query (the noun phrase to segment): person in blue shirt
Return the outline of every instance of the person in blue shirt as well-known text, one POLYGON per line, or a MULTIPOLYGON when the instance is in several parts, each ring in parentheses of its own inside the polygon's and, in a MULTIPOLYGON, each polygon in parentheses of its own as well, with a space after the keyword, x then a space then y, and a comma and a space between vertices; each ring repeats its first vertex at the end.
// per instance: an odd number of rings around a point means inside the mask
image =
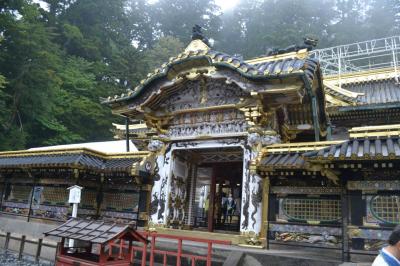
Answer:
POLYGON ((236 203, 232 196, 232 194, 229 194, 229 196, 226 201, 227 208, 226 209, 226 216, 228 217, 228 221, 231 225, 232 221, 232 218, 235 212, 236 208, 236 203))
POLYGON ((400 266, 400 226, 397 226, 391 234, 388 241, 389 245, 381 249, 381 250, 379 254, 375 259, 372 265, 373 266, 400 266))

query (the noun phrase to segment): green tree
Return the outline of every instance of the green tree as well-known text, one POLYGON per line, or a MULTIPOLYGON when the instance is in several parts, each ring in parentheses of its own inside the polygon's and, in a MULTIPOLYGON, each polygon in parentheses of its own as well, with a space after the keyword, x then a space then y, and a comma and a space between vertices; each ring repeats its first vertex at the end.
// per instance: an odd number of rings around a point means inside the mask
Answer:
POLYGON ((178 39, 170 36, 161 37, 152 48, 145 51, 144 56, 144 60, 146 67, 147 72, 152 71, 156 68, 161 67, 162 63, 168 62, 170 57, 176 56, 184 50, 184 46, 182 42, 178 39))
POLYGON ((158 36, 172 36, 177 38, 184 43, 188 44, 190 40, 193 26, 197 24, 203 27, 208 37, 213 38, 217 37, 219 31, 221 26, 220 15, 220 9, 214 2, 214 0, 158 0, 153 6, 151 15, 153 19, 155 27, 155 34, 158 36))
POLYGON ((0 71, 8 81, 3 90, 3 104, 2 121, 3 130, 0 137, 5 142, 0 143, 1 148, 15 149, 24 147, 26 144, 31 145, 41 144, 43 137, 35 134, 36 129, 49 129, 49 121, 54 121, 53 106, 52 99, 55 95, 60 81, 56 74, 56 70, 60 62, 58 47, 52 42, 53 32, 44 26, 43 17, 37 6, 24 1, 17 1, 3 8, 0 14, 0 31, 3 35, 3 40, 0 44, 0 71))
POLYGON ((335 5, 335 14, 334 21, 331 23, 330 28, 331 33, 329 46, 351 43, 370 39, 370 34, 366 25, 366 15, 368 11, 367 7, 369 6, 367 0, 336 0, 335 5))
POLYGON ((386 37, 400 34, 400 29, 399 27, 400 23, 399 19, 400 13, 400 2, 396 0, 373 0, 366 19, 368 36, 369 39, 386 37))
POLYGON ((310 0, 306 1, 286 0, 275 1, 275 0, 256 1, 248 0, 241 0, 237 6, 231 11, 224 15, 223 24, 223 29, 217 47, 225 48, 231 53, 235 50, 246 58, 259 56, 265 53, 267 49, 272 47, 283 48, 290 45, 302 43, 302 38, 306 36, 312 36, 317 37, 322 45, 326 44, 329 40, 330 28, 329 28, 334 16, 333 9, 334 4, 332 0, 310 0))

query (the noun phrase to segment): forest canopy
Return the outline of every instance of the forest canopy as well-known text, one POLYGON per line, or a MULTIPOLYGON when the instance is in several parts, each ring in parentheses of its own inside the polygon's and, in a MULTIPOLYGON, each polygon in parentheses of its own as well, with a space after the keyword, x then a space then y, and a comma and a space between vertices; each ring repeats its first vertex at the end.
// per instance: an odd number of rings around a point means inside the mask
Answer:
POLYGON ((112 139, 112 122, 121 122, 120 118, 113 116, 108 108, 100 104, 99 98, 114 95, 133 87, 154 68, 178 53, 189 43, 193 24, 201 25, 206 36, 214 40, 213 49, 250 58, 264 54, 268 48, 283 47, 300 42, 307 34, 319 39, 318 48, 326 47, 400 34, 400 1, 393 0, 241 0, 233 8, 223 11, 211 0, 160 0, 156 1, 138 0, 45 0, 41 1, 21 0, 0 0, 0 150, 12 150, 40 146, 112 139))

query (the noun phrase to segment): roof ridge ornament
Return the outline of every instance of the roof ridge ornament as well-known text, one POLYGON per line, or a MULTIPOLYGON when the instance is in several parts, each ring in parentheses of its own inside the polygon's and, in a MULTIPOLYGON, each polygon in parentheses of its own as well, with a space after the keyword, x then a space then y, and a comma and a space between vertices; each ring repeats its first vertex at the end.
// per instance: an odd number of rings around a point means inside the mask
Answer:
POLYGON ((201 50, 206 51, 210 50, 210 44, 208 38, 205 37, 201 31, 202 27, 196 24, 192 29, 192 35, 191 39, 192 39, 191 43, 186 47, 185 52, 196 51, 197 51, 201 50))
POLYGON ((192 41, 196 40, 200 40, 208 46, 210 46, 208 38, 205 37, 202 32, 202 27, 196 24, 195 24, 193 28, 192 29, 192 38, 191 36, 192 41))
POLYGON ((308 57, 310 51, 314 49, 317 46, 318 40, 317 38, 309 37, 305 37, 303 40, 303 44, 296 44, 288 46, 285 48, 275 48, 277 47, 268 48, 265 55, 248 60, 244 61, 250 64, 258 64, 267 62, 272 61, 290 59, 298 58, 299 59, 304 59, 308 57))

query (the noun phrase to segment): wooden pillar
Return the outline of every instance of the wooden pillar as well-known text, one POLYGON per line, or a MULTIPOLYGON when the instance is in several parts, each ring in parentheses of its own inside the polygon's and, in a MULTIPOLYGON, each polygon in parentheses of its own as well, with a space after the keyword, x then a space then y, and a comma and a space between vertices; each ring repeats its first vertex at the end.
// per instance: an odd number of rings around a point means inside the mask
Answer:
POLYGON ((61 243, 60 241, 57 245, 57 248, 56 253, 58 253, 58 255, 64 255, 65 253, 65 247, 64 249, 65 242, 65 238, 61 238, 61 243))
POLYGON ((317 109, 317 104, 316 97, 314 96, 312 97, 311 106, 312 110, 313 124, 315 137, 315 141, 319 141, 320 139, 320 131, 318 118, 317 109))
POLYGON ((197 165, 195 162, 191 162, 191 165, 189 169, 190 175, 190 182, 188 182, 190 185, 189 190, 188 188, 189 194, 189 201, 188 212, 187 210, 188 216, 187 223, 190 227, 194 225, 194 219, 195 213, 194 213, 196 209, 195 206, 196 183, 197 179, 197 165))
POLYGON ((0 202, 0 211, 2 211, 3 199, 5 197, 5 193, 6 189, 9 179, 8 175, 7 177, 6 175, 4 178, 3 188, 1 193, 0 202))
MULTIPOLYGON (((100 245, 99 260, 100 265, 104 265, 102 264, 105 263, 107 260, 107 256, 105 252, 105 248, 104 245, 100 245)), ((109 247, 111 251, 112 247, 112 246, 110 245, 109 247)))
POLYGON ((216 167, 217 166, 213 165, 212 172, 210 190, 209 204, 208 217, 208 231, 211 232, 213 231, 214 227, 214 210, 215 212, 214 206, 216 187, 216 167))
POLYGON ((9 232, 7 232, 6 235, 4 247, 5 250, 8 250, 9 244, 11 237, 11 233, 9 232))
POLYGON ((332 140, 332 126, 330 122, 329 122, 327 126, 327 139, 328 141, 332 140))
MULTIPOLYGON (((362 190, 348 190, 348 204, 350 212, 349 217, 349 225, 353 227, 363 227, 363 222, 364 214, 367 208, 367 204, 366 199, 363 198, 362 190)), ((365 239, 358 237, 353 236, 350 240, 351 244, 351 248, 357 250, 364 250, 365 239)))
POLYGON ((315 141, 319 141, 320 139, 320 129, 318 117, 318 113, 317 111, 318 109, 316 96, 313 91, 312 88, 312 86, 309 81, 305 74, 304 76, 303 74, 302 79, 305 85, 306 90, 310 96, 311 98, 311 106, 313 124, 315 137, 315 141))
POLYGON ((41 252, 43 239, 41 237, 40 239, 39 237, 36 251, 35 258, 35 263, 39 263, 41 252))
POLYGON ((25 235, 22 235, 20 242, 20 246, 18 255, 18 259, 19 261, 23 258, 23 254, 25 245, 26 237, 25 235))
POLYGON ((350 261, 349 244, 348 229, 349 220, 348 201, 348 195, 347 190, 346 183, 342 178, 341 180, 341 205, 342 225, 342 262, 346 262, 350 261))
POLYGON ((269 201, 270 185, 270 181, 269 177, 264 177, 263 182, 262 202, 262 225, 260 234, 260 238, 265 238, 266 240, 266 245, 268 249, 268 239, 269 219, 268 215, 269 209, 269 201))
POLYGON ((127 115, 125 123, 126 129, 126 151, 128 152, 130 151, 130 147, 129 143, 130 145, 129 134, 129 118, 127 115))
MULTIPOLYGON (((146 194, 146 200, 145 209, 145 213, 147 213, 147 217, 149 217, 150 217, 151 213, 150 215, 151 195, 153 185, 147 185, 145 186, 146 194)), ((150 218, 147 218, 144 225, 142 226, 147 227, 148 225, 148 220, 150 218)))
POLYGON ((36 177, 31 175, 28 171, 28 173, 29 177, 33 178, 32 188, 30 200, 29 205, 29 207, 27 221, 28 223, 30 220, 32 210, 32 206, 34 197, 35 188, 36 184, 35 185, 36 181, 36 177))
POLYGON ((95 216, 98 218, 100 218, 101 214, 101 207, 104 200, 103 186, 105 178, 103 173, 100 174, 99 186, 97 187, 96 200, 96 212, 95 216))

